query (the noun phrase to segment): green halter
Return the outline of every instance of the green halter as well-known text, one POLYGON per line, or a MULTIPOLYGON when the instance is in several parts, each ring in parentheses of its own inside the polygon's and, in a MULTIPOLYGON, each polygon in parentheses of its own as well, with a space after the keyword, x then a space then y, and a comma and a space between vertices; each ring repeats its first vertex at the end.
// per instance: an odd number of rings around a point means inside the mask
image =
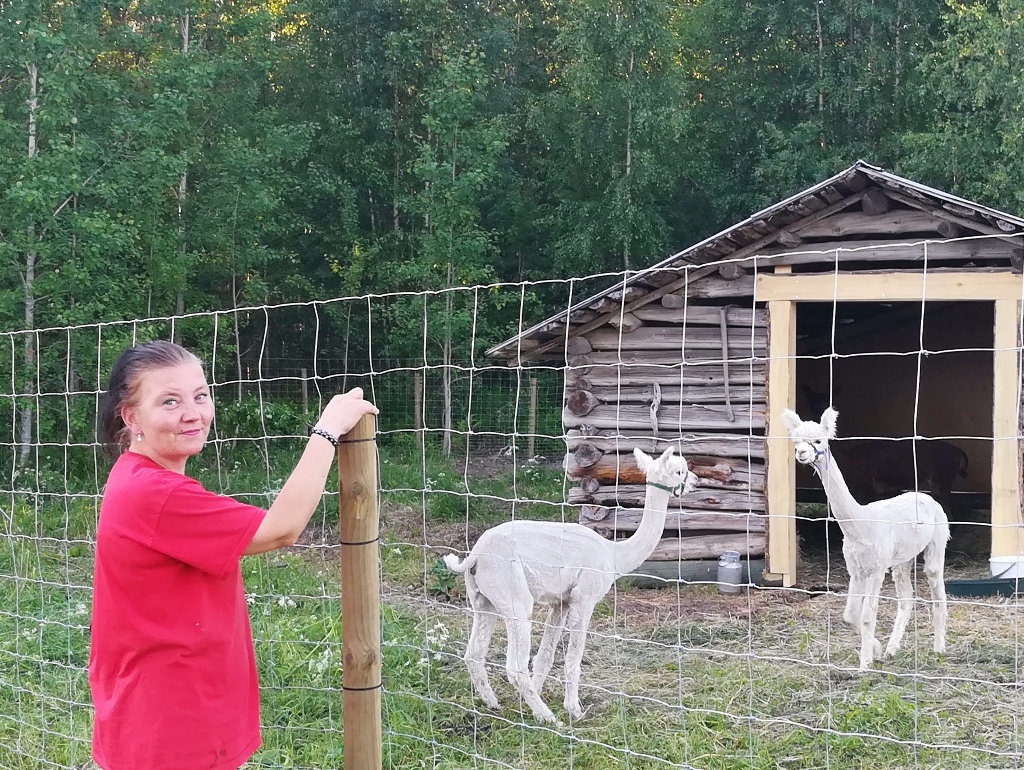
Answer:
POLYGON ((670 487, 653 482, 646 482, 647 486, 651 486, 668 492, 676 496, 681 496, 686 482, 682 482, 674 487, 670 487))

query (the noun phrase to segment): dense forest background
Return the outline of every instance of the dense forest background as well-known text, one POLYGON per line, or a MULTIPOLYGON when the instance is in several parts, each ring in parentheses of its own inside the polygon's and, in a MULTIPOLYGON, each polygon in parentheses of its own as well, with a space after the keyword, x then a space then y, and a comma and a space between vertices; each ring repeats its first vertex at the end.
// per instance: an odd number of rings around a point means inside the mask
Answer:
MULTIPOLYGON (((1024 213, 1024 1, 963 3, 932 0, 479 0, 473 3, 438 0, 134 0, 130 2, 0 0, 0 328, 10 333, 4 375, 18 393, 44 392, 47 367, 70 390, 78 367, 95 371, 95 329, 78 354, 22 331, 351 296, 582 276, 644 267, 861 159, 1010 212, 1024 213)), ((390 331, 373 339, 377 354, 389 360, 424 359, 428 345, 450 362, 454 346, 482 349, 565 304, 566 284, 532 284, 521 292, 393 299, 376 316, 390 331), (424 317, 445 319, 438 335, 423 335, 424 317)), ((342 355, 366 344, 365 333, 352 333, 352 305, 319 316, 317 342, 300 316, 279 314, 272 325, 239 313, 220 337, 241 374, 243 357, 285 349, 292 357, 342 355)))

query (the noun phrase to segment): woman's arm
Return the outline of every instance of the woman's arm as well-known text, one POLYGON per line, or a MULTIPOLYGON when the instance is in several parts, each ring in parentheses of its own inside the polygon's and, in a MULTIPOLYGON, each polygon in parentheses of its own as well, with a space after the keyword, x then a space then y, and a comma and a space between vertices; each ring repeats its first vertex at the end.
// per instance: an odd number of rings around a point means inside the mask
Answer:
MULTIPOLYGON (((313 434, 309 440, 298 463, 271 506, 244 554, 257 554, 293 545, 305 528, 318 505, 323 494, 327 478, 336 457, 336 450, 327 439, 313 434)), ((377 408, 363 399, 362 389, 356 388, 346 393, 333 397, 315 425, 337 438, 352 429, 365 414, 378 414, 377 408)))

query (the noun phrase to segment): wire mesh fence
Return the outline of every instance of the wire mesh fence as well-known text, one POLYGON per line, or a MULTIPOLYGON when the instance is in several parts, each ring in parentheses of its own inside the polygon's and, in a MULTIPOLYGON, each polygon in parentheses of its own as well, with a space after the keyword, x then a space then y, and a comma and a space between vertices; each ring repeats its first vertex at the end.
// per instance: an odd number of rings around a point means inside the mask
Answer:
MULTIPOLYGON (((545 723, 504 676, 508 634, 498 622, 486 667, 500 708, 478 699, 463 659, 473 621, 465 579, 443 564, 445 554, 466 555, 488 529, 507 522, 577 523, 584 507, 620 509, 638 479, 627 453, 603 449, 610 475, 584 505, 575 491, 588 476, 571 474, 580 438, 661 449, 672 441, 697 458, 698 489, 679 504, 671 549, 714 536, 706 525, 741 475, 750 501, 765 491, 763 399, 756 379, 772 356, 754 343, 707 355, 717 336, 684 322, 651 327, 683 329, 675 362, 625 349, 621 322, 610 350, 595 350, 584 363, 487 359, 482 350, 527 329, 536 320, 520 284, 364 298, 0 334, 7 355, 0 360, 0 468, 0 596, 0 766, 22 768, 89 767, 90 703, 87 681, 92 557, 99 506, 110 462, 96 441, 96 415, 113 359, 135 340, 177 339, 204 359, 217 406, 209 444, 187 469, 209 489, 267 507, 291 471, 320 409, 332 394, 360 386, 379 407, 384 767, 507 768, 1018 767, 1021 762, 1022 607, 1018 597, 951 597, 947 652, 933 653, 930 605, 918 590, 903 650, 858 673, 858 633, 842 622, 850 581, 836 535, 818 544, 809 533, 822 506, 800 504, 800 579, 791 588, 772 585, 751 572, 748 587, 736 594, 719 594, 714 577, 689 577, 677 569, 687 558, 663 559, 678 571, 649 583, 627 576, 596 602, 586 631, 580 688, 582 719, 559 707, 569 672, 561 662, 572 642, 560 643, 551 677, 538 690, 559 721, 545 723), (618 422, 638 419, 645 429, 567 428, 567 397, 586 376, 598 395, 606 372, 616 400, 602 402, 618 422), (694 385, 686 377, 723 364, 750 377, 725 400, 733 421, 683 434, 664 427, 696 420, 688 409, 725 421, 723 404, 698 405, 711 380, 694 385), (678 378, 645 392, 623 375, 625 362, 678 378), (733 434, 746 438, 742 452, 713 449, 733 434), (503 312, 483 312, 482 297, 503 312)), ((242 561, 261 684, 263 743, 251 767, 342 767, 341 657, 337 495, 329 493, 296 547, 242 561)), ((840 329, 854 311, 836 300, 796 321, 799 333, 823 346, 797 356, 802 381, 825 389, 829 403, 876 351, 845 348, 840 329)), ((950 341, 941 349, 926 338, 923 304, 907 317, 917 342, 891 355, 912 360, 909 436, 918 436, 920 407, 942 396, 928 391, 929 357, 996 353, 995 339, 950 341)), ((947 577, 987 574, 987 553, 960 551, 956 537, 947 554, 947 577)), ((992 447, 992 429, 929 436, 992 447)), ((592 292, 583 281, 558 286, 568 308, 592 292)), ((873 437, 879 432, 866 416, 864 426, 840 422, 842 436, 873 437)), ((887 630, 898 608, 893 597, 883 592, 878 621, 887 630)), ((739 535, 751 542, 760 512, 748 509, 739 535)), ((756 341, 760 321, 754 312, 739 324, 756 341)), ((536 614, 533 644, 555 619, 536 614)), ((968 531, 989 533, 991 522, 970 521, 968 531)), ((604 531, 617 542, 639 527, 604 531)), ((618 297, 620 322, 629 298, 618 297)))

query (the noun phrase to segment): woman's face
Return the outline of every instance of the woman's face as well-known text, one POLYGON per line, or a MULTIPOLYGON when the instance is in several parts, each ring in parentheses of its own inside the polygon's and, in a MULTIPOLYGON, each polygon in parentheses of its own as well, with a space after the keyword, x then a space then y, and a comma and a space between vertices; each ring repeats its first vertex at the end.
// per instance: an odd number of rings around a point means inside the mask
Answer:
POLYGON ((213 406, 204 373, 198 363, 192 362, 169 367, 149 370, 141 374, 134 406, 122 407, 122 416, 131 433, 131 451, 146 455, 165 468, 183 473, 187 459, 201 451, 205 443, 213 416, 213 406))

